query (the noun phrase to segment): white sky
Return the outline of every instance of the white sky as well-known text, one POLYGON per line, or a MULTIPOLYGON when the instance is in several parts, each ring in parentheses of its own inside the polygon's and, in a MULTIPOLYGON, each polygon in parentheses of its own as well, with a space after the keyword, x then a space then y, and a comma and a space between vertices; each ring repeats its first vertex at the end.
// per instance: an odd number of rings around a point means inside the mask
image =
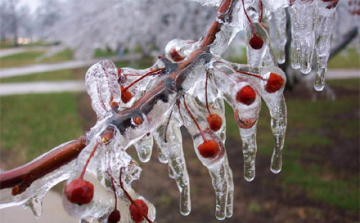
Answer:
POLYGON ((34 12, 36 8, 39 4, 40 1, 38 0, 20 0, 21 4, 25 4, 29 6, 31 11, 32 14, 34 12))

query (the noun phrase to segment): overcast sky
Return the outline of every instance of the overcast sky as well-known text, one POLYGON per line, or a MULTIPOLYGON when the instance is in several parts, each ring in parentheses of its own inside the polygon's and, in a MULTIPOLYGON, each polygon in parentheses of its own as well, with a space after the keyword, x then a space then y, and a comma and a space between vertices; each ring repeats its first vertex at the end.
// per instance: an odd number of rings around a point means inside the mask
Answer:
POLYGON ((34 12, 39 3, 39 0, 20 0, 21 4, 25 4, 29 6, 32 13, 34 12))

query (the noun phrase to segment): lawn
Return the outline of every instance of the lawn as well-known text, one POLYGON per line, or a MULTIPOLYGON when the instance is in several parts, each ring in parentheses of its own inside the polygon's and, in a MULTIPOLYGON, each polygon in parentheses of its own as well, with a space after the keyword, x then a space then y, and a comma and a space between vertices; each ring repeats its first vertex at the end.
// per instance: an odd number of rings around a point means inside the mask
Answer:
POLYGON ((83 134, 82 128, 78 112, 76 95, 69 93, 62 93, 60 94, 22 95, 12 96, 4 96, 0 98, 1 102, 0 107, 0 119, 1 127, 0 132, 1 144, 1 164, 10 167, 14 167, 30 160, 38 156, 44 152, 66 141, 74 139, 83 134))
POLYGON ((339 69, 343 68, 348 69, 360 69, 360 56, 356 50, 355 48, 347 48, 341 52, 337 54, 329 60, 328 64, 328 68, 334 68, 339 69))

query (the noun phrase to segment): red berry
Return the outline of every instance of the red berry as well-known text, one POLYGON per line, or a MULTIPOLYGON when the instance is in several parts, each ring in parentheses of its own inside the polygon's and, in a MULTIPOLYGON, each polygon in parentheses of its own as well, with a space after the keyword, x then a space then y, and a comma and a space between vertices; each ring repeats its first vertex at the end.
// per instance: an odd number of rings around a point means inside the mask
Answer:
POLYGON ((261 38, 255 34, 252 35, 254 36, 250 39, 249 43, 252 48, 256 50, 261 49, 263 47, 264 41, 261 39, 263 38, 261 38))
POLYGON ((279 75, 274 73, 270 73, 270 75, 265 86, 265 90, 269 93, 273 93, 277 91, 282 87, 284 83, 284 79, 279 75))
POLYGON ((125 103, 129 102, 132 97, 132 94, 128 91, 123 89, 125 88, 123 86, 119 87, 121 88, 121 98, 124 103, 125 103))
POLYGON ((121 216, 119 211, 118 210, 114 210, 108 217, 107 222, 110 223, 116 223, 120 221, 121 216))
POLYGON ((67 198, 71 203, 75 203, 81 205, 90 203, 92 201, 94 193, 94 186, 88 181, 79 178, 73 180, 68 184, 65 187, 65 188, 64 192, 67 198))
POLYGON ((183 57, 179 54, 175 48, 172 48, 170 51, 170 55, 172 59, 176 62, 180 62, 180 61, 184 60, 184 57, 183 57))
POLYGON ((143 214, 147 215, 148 213, 148 207, 146 203, 142 200, 140 199, 138 199, 134 201, 136 205, 135 205, 132 203, 129 207, 131 217, 134 222, 138 223, 144 220, 144 218, 143 214))
POLYGON ((212 129, 213 131, 217 131, 221 128, 222 124, 222 120, 220 116, 214 113, 212 113, 207 116, 207 120, 209 124, 211 130, 212 129))
POLYGON ((212 139, 204 141, 202 144, 199 145, 198 150, 201 155, 205 158, 210 158, 214 157, 218 154, 219 150, 219 146, 217 142, 214 140, 212 139))
POLYGON ((256 98, 256 94, 254 90, 251 86, 247 85, 246 86, 241 89, 241 90, 237 92, 236 96, 236 100, 241 103, 248 105, 250 105, 254 102, 256 98))

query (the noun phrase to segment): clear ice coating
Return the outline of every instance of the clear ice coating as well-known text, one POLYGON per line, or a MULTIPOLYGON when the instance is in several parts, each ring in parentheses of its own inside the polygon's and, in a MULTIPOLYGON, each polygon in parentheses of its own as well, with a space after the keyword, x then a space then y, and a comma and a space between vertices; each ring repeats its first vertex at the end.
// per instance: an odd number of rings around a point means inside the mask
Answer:
MULTIPOLYGON (((233 175, 229 164, 225 146, 226 136, 225 101, 232 107, 242 142, 243 164, 243 176, 246 181, 252 181, 256 176, 255 167, 257 150, 256 131, 262 100, 266 103, 271 115, 270 125, 274 139, 274 147, 269 169, 274 173, 280 173, 282 166, 282 154, 287 124, 287 111, 283 92, 286 82, 286 75, 276 64, 285 62, 285 47, 287 40, 287 11, 291 18, 291 65, 307 74, 312 68, 312 60, 314 52, 317 63, 315 85, 315 90, 323 90, 324 81, 337 2, 337 0, 195 0, 205 6, 219 6, 218 15, 206 36, 195 41, 176 39, 170 41, 165 48, 165 57, 161 57, 148 69, 117 68, 113 62, 108 60, 101 61, 90 67, 85 76, 85 84, 98 120, 94 127, 86 134, 86 146, 76 159, 41 177, 27 185, 26 179, 13 185, 0 190, 0 208, 18 205, 31 208, 37 217, 41 214, 42 197, 52 187, 62 181, 67 180, 63 198, 64 209, 71 215, 79 218, 81 222, 93 222, 96 218, 99 222, 106 223, 115 209, 121 212, 121 222, 153 222, 155 218, 155 207, 131 188, 132 181, 139 179, 141 172, 140 165, 125 151, 133 145, 141 162, 148 162, 151 157, 154 141, 159 146, 158 157, 160 162, 168 165, 169 177, 175 180, 180 193, 179 206, 181 215, 189 215, 191 211, 190 182, 184 154, 181 126, 190 133, 197 157, 208 171, 211 177, 216 199, 215 217, 220 220, 233 216, 234 188, 233 175), (246 41, 248 64, 237 64, 221 59, 222 55, 238 32, 244 32, 247 37, 246 41), (86 189, 94 192, 88 200, 72 200, 71 194, 76 190, 71 188, 72 182, 80 182, 83 186, 79 189, 86 189), (141 209, 136 203, 140 203, 148 209, 141 209), (24 191, 17 191, 25 185, 24 191)), ((56 147, 48 153, 60 151, 71 142, 56 147)), ((44 160, 46 153, 33 162, 44 160)), ((8 176, 0 175, 1 183, 8 176)))
POLYGON ((307 75, 311 70, 312 61, 313 57, 313 53, 315 42, 315 29, 314 31, 315 18, 316 0, 303 1, 301 0, 294 0, 292 4, 289 9, 291 19, 292 37, 291 47, 292 65, 293 68, 296 69, 300 68, 301 72, 307 75))
POLYGON ((327 62, 329 57, 330 51, 330 44, 335 18, 336 7, 337 1, 320 1, 316 1, 317 5, 316 9, 317 11, 317 15, 315 27, 315 36, 316 42, 315 46, 316 52, 316 60, 317 64, 316 68, 316 72, 314 88, 318 91, 322 91, 325 85, 325 74, 327 67, 327 62))

